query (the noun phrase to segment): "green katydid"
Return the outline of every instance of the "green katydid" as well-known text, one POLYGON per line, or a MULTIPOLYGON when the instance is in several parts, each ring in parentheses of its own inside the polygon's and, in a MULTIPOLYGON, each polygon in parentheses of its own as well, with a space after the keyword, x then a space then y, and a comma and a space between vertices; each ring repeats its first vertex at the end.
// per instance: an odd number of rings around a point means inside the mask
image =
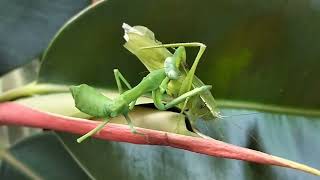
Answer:
MULTIPOLYGON (((85 84, 77 86, 72 86, 70 89, 75 102, 76 107, 83 112, 98 118, 103 118, 104 122, 89 132, 76 140, 80 142, 101 130, 110 120, 110 118, 123 115, 127 121, 133 133, 137 133, 133 126, 130 118, 128 112, 134 108, 136 100, 143 95, 152 91, 152 96, 155 106, 160 110, 165 110, 178 105, 185 101, 186 102, 189 98, 200 94, 211 89, 211 85, 205 85, 182 93, 177 97, 171 101, 165 104, 162 101, 163 97, 167 90, 169 82, 177 80, 181 74, 180 70, 180 66, 186 59, 184 46, 204 46, 200 43, 179 43, 177 44, 160 45, 163 46, 178 47, 173 55, 169 57, 164 61, 163 68, 150 72, 136 87, 132 87, 120 72, 119 70, 115 69, 114 74, 120 95, 113 100, 103 95, 95 89, 85 84), (126 85, 129 90, 125 91, 123 90, 121 81, 126 85)), ((195 68, 202 54, 202 50, 201 48, 195 60, 195 68)), ((158 48, 156 47, 145 47, 148 48, 158 48)))

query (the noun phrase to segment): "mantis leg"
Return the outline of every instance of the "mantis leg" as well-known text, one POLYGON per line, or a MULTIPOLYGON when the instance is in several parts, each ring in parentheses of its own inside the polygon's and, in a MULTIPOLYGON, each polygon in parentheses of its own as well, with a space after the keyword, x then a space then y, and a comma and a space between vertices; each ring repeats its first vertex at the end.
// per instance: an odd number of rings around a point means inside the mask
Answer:
POLYGON ((208 90, 211 89, 212 86, 208 85, 204 85, 206 86, 199 87, 185 93, 174 99, 170 102, 166 104, 164 104, 162 103, 163 93, 162 95, 159 89, 158 89, 152 92, 153 96, 154 102, 157 108, 161 110, 166 110, 177 105, 181 103, 187 99, 193 96, 198 95, 203 92, 208 90))
MULTIPOLYGON (((114 69, 114 74, 118 89, 118 90, 121 95, 124 91, 122 87, 122 85, 121 81, 126 85, 128 89, 132 89, 132 87, 128 81, 127 81, 118 69, 114 69)), ((129 108, 131 110, 132 110, 136 102, 137 101, 134 101, 130 103, 129 108)))
POLYGON ((137 131, 134 127, 131 119, 128 114, 123 114, 129 126, 131 131, 133 134, 137 134, 144 135, 144 134, 137 132, 137 131))
MULTIPOLYGON (((140 49, 145 49, 160 48, 175 47, 198 47, 200 48, 192 66, 190 70, 193 73, 193 75, 198 64, 200 59, 206 48, 206 45, 202 43, 196 42, 191 42, 189 43, 180 43, 164 44, 153 46, 143 47, 140 49)), ((185 58, 186 54, 184 49, 181 49, 183 50, 177 52, 181 57, 185 57, 181 59, 187 59, 185 58)), ((176 51, 180 49, 178 48, 178 49, 176 51)), ((179 63, 178 65, 180 65, 179 63)), ((176 55, 176 52, 175 53, 176 55)))
POLYGON ((186 109, 189 98, 190 97, 187 97, 184 102, 183 106, 182 106, 180 114, 182 114, 185 110, 186 109))
POLYGON ((177 65, 178 68, 182 62, 181 61, 181 60, 184 61, 186 55, 184 48, 180 48, 183 47, 198 47, 200 48, 192 66, 191 67, 184 80, 183 81, 179 91, 179 95, 181 95, 187 92, 191 89, 194 76, 197 66, 200 60, 202 55, 204 52, 206 48, 206 45, 202 43, 196 42, 193 42, 189 43, 182 43, 164 44, 155 46, 145 47, 140 49, 144 49, 157 48, 176 47, 179 47, 176 51, 174 55, 175 56, 180 56, 180 58, 178 58, 177 65))
POLYGON ((90 131, 76 140, 78 141, 76 142, 80 143, 84 140, 100 131, 110 120, 111 119, 104 119, 104 121, 95 128, 90 131))
POLYGON ((114 69, 113 72, 114 70, 114 74, 118 89, 120 94, 121 94, 125 91, 123 91, 121 80, 127 87, 127 88, 132 89, 132 87, 129 83, 124 77, 118 69, 114 69))
POLYGON ((152 90, 152 95, 154 103, 154 104, 158 109, 163 110, 165 109, 165 105, 162 102, 162 98, 167 88, 168 84, 170 80, 167 76, 161 83, 158 89, 157 89, 153 91, 152 90))

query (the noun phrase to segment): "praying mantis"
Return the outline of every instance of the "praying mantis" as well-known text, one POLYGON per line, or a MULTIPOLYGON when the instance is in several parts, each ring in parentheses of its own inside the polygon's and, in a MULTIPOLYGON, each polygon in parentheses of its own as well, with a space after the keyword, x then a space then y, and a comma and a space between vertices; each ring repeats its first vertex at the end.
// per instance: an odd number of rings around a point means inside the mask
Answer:
MULTIPOLYGON (((144 66, 151 72, 158 69, 162 67, 165 59, 174 55, 166 48, 173 47, 173 45, 164 45, 159 41, 155 38, 155 34, 151 30, 144 26, 131 26, 125 23, 123 23, 122 27, 124 31, 124 36, 123 36, 126 41, 124 47, 137 57, 144 66), (145 47, 151 47, 149 48, 143 48, 145 47), (151 48, 156 47, 158 48, 151 48)), ((211 91, 208 90, 203 92, 198 96, 190 97, 187 103, 183 105, 178 105, 178 109, 179 108, 183 110, 184 108, 188 109, 185 114, 189 120, 193 130, 199 117, 205 120, 209 121, 221 118, 220 112, 217 107, 217 105, 211 91)), ((205 85, 199 78, 195 76, 195 71, 200 59, 206 48, 205 44, 199 43, 198 45, 200 49, 195 59, 193 64, 190 69, 188 69, 185 61, 182 62, 180 69, 181 74, 177 80, 172 80, 169 84, 166 92, 172 97, 177 97, 183 93, 184 93, 192 88, 196 88, 205 85)))
MULTIPOLYGON (((173 55, 167 48, 179 46, 179 43, 165 45, 155 38, 155 34, 151 30, 144 26, 131 26, 125 23, 123 23, 122 27, 124 31, 124 38, 126 41, 124 47, 137 57, 144 66, 151 72, 163 67, 163 64, 167 58, 173 56, 173 55)), ((206 121, 212 121, 232 116, 223 116, 221 115, 211 91, 207 90, 196 96, 191 97, 183 104, 176 106, 182 110, 189 109, 184 113, 189 121, 193 132, 204 138, 211 139, 211 138, 199 132, 196 127, 196 121, 200 118, 206 121)), ((184 43, 184 47, 200 46, 200 48, 198 53, 190 70, 187 68, 185 59, 182 61, 180 69, 180 75, 178 79, 170 81, 166 93, 173 97, 176 97, 189 90, 192 88, 197 88, 205 85, 199 78, 195 76, 195 71, 200 59, 206 48, 205 44, 199 43, 184 43)), ((239 114, 242 115, 252 115, 250 114, 239 114)), ((186 56, 185 51, 184 52, 184 56, 186 56)), ((251 138, 256 141, 254 137, 251 138)))
POLYGON ((95 117, 105 119, 102 123, 88 133, 77 139, 79 143, 98 132, 111 120, 109 119, 120 115, 124 116, 130 128, 132 133, 138 133, 133 126, 132 122, 128 114, 133 109, 138 98, 147 93, 152 93, 152 98, 156 107, 160 110, 166 110, 183 103, 181 110, 183 112, 187 103, 190 98, 200 94, 211 89, 212 86, 208 85, 204 85, 190 90, 192 84, 188 81, 183 82, 180 91, 180 95, 167 103, 162 103, 164 95, 167 91, 169 82, 178 80, 181 74, 180 69, 181 64, 185 63, 186 59, 186 52, 185 47, 200 47, 199 51, 191 68, 192 76, 201 57, 206 47, 203 43, 192 42, 194 43, 186 43, 164 44, 155 46, 143 47, 142 49, 169 47, 177 47, 174 54, 166 58, 163 65, 163 68, 150 72, 137 86, 132 87, 120 72, 118 69, 114 69, 114 74, 116 82, 120 95, 113 99, 111 99, 103 95, 94 88, 85 84, 69 87, 75 102, 75 106, 81 111, 95 117), (121 81, 126 85, 129 90, 125 91, 123 90, 121 81))

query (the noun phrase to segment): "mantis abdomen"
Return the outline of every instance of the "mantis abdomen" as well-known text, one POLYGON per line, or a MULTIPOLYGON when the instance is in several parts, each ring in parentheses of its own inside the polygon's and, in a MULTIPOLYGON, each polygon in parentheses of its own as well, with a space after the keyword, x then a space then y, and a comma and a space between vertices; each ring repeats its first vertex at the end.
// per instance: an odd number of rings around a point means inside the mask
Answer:
POLYGON ((85 84, 82 84, 78 86, 73 86, 70 88, 72 95, 75 100, 75 106, 81 111, 92 116, 97 117, 106 117, 106 107, 108 107, 112 102, 112 100, 102 94, 95 89, 85 84))

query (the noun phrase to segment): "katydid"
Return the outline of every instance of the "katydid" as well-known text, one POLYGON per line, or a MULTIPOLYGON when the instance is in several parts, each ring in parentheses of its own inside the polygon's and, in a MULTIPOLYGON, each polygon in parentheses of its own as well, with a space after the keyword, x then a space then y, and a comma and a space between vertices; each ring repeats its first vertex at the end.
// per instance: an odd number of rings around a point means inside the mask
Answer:
MULTIPOLYGON (((93 135, 102 129, 110 120, 110 118, 122 115, 124 116, 131 129, 132 133, 137 133, 128 114, 134 107, 137 99, 147 93, 152 92, 152 96, 155 106, 160 110, 166 110, 180 104, 189 98, 211 89, 210 84, 195 88, 192 90, 184 92, 171 101, 165 104, 162 102, 164 94, 166 93, 169 81, 178 79, 180 74, 179 67, 185 60, 185 51, 184 46, 198 46, 202 43, 179 43, 177 44, 160 45, 163 46, 173 47, 179 46, 171 57, 166 58, 162 68, 151 72, 136 86, 133 88, 120 72, 119 70, 115 69, 114 74, 120 95, 114 99, 111 99, 103 95, 94 88, 84 84, 77 86, 72 86, 70 89, 75 102, 76 107, 81 111, 98 118, 102 118, 105 120, 100 125, 78 139, 77 142, 81 142, 90 136, 93 135), (129 90, 125 91, 123 90, 121 81, 126 85, 129 90)), ((199 51, 198 55, 195 60, 195 69, 202 53, 199 51)), ((145 47, 148 48, 157 48, 155 47, 145 47)))

